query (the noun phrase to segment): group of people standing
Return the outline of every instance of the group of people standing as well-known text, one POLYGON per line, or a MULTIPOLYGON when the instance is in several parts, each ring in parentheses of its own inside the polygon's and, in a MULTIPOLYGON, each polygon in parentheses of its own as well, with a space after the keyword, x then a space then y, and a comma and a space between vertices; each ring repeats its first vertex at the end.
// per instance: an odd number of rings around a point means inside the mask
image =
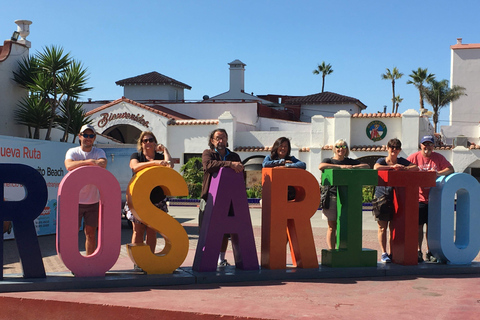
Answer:
MULTIPOLYGON (((421 150, 405 158, 399 156, 402 149, 400 140, 395 138, 388 141, 387 146, 388 155, 384 158, 379 158, 375 164, 373 170, 420 171, 432 171, 436 172, 438 176, 450 174, 454 172, 453 166, 441 154, 434 152, 434 140, 433 136, 424 136, 420 142, 420 148, 421 150)), ((381 261, 385 263, 391 262, 391 255, 387 253, 387 231, 390 222, 393 218, 393 187, 377 186, 375 190, 375 199, 381 199, 383 197, 392 210, 373 210, 378 226, 378 240, 382 252, 381 261)), ((357 160, 348 158, 349 150, 348 145, 345 140, 341 139, 335 142, 333 150, 334 156, 323 160, 319 167, 319 171, 330 168, 345 169, 354 169, 369 168, 368 164, 361 163, 357 160)), ((337 214, 336 187, 329 187, 328 192, 322 192, 322 197, 329 197, 328 206, 323 208, 323 214, 328 219, 327 242, 328 249, 335 249, 337 214)), ((418 241, 418 262, 424 262, 422 250, 423 239, 424 235, 424 226, 428 237, 428 208, 429 192, 430 188, 420 188, 419 193, 419 218, 418 241)), ((428 245, 428 241, 426 241, 426 247, 427 249, 425 259, 431 262, 437 262, 437 260, 430 251, 428 245)))
MULTIPOLYGON (((406 159, 399 157, 401 142, 397 139, 391 139, 387 145, 388 155, 384 158, 380 158, 374 166, 375 170, 409 170, 436 171, 438 175, 447 175, 453 172, 453 167, 443 156, 433 151, 434 141, 432 136, 425 136, 420 143, 420 151, 411 155, 406 159)), ((202 154, 202 162, 204 173, 199 211, 199 228, 202 222, 212 175, 224 167, 232 168, 237 174, 243 172, 244 168, 239 155, 228 148, 228 135, 225 129, 215 129, 209 134, 208 147, 202 154)), ((173 161, 167 148, 158 142, 154 134, 148 130, 141 133, 137 143, 137 151, 131 155, 129 166, 134 174, 148 167, 161 166, 173 168, 173 161)), ((84 166, 94 165, 105 168, 107 164, 105 152, 93 146, 96 136, 93 126, 84 125, 79 135, 80 146, 68 150, 65 159, 65 165, 68 171, 84 166)), ((87 185, 80 191, 79 206, 79 226, 84 219, 85 246, 87 255, 94 253, 96 246, 96 230, 98 226, 99 194, 95 186, 87 185)), ((306 164, 291 155, 291 146, 289 138, 281 137, 274 142, 270 154, 265 157, 262 167, 280 167, 306 169, 306 164)), ((349 149, 347 142, 342 139, 336 141, 333 150, 333 157, 323 159, 319 166, 319 170, 332 169, 368 169, 369 165, 348 157, 349 149)), ((326 192, 322 192, 323 216, 328 222, 326 241, 328 249, 336 249, 337 209, 337 190, 335 186, 329 186, 326 192), (328 196, 328 202, 323 198, 328 196)), ((145 243, 143 238, 154 253, 157 241, 156 230, 145 225, 130 213, 127 205, 125 210, 133 226, 132 243, 145 243)), ((419 206, 418 260, 423 262, 423 256, 421 251, 423 239, 423 225, 428 222, 428 196, 429 188, 420 189, 419 206)), ((381 262, 391 262, 391 258, 387 251, 387 230, 389 223, 393 218, 393 214, 377 214, 379 243, 382 251, 381 262)), ((168 213, 165 194, 160 186, 152 191, 150 198, 153 204, 168 213)), ((218 259, 218 267, 230 265, 224 256, 228 245, 229 236, 225 234, 218 259)), ((393 198, 393 187, 376 187, 375 198, 384 196, 393 198)), ((288 187, 288 201, 295 200, 295 187, 288 187)), ((435 259, 429 251, 427 242, 426 259, 431 261, 435 259)))

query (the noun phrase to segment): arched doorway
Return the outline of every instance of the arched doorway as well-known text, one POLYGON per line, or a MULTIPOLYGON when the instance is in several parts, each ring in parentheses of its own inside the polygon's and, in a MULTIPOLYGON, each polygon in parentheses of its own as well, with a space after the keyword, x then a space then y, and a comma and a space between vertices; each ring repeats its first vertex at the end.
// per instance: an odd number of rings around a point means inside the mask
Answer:
POLYGON ((135 127, 136 126, 121 124, 123 125, 116 125, 109 128, 102 132, 103 135, 109 136, 123 143, 128 144, 136 144, 137 140, 140 135, 142 131, 135 127))

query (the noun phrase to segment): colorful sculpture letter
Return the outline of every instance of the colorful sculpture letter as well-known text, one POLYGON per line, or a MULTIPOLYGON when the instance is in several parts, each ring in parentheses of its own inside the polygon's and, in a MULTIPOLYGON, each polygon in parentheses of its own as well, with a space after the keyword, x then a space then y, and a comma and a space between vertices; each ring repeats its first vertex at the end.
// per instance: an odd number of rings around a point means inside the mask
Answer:
POLYGON ((150 199, 151 192, 155 187, 160 186, 163 190, 165 195, 170 196, 188 196, 188 187, 182 176, 177 172, 171 168, 155 166, 147 168, 137 173, 130 181, 127 192, 127 199, 129 207, 136 218, 150 227, 155 229, 162 235, 165 240, 165 247, 160 253, 156 254, 152 253, 149 246, 145 244, 127 244, 127 250, 133 262, 149 274, 162 274, 171 273, 177 269, 183 262, 187 256, 189 243, 188 236, 181 224, 167 213, 153 205, 150 199))
POLYGON ((320 203, 320 191, 318 182, 312 174, 305 170, 289 168, 262 168, 262 247, 261 259, 262 267, 269 269, 286 269, 286 243, 288 238, 292 255, 293 264, 301 268, 318 268, 318 262, 310 219, 316 212, 320 203), (288 186, 294 186, 296 190, 296 199, 288 202, 288 186))
POLYGON ((249 270, 257 270, 259 267, 253 231, 245 188, 245 185, 242 173, 235 173, 231 168, 221 168, 218 173, 213 175, 211 180, 208 199, 202 223, 193 266, 193 270, 202 272, 215 271, 217 267, 218 256, 220 252, 222 240, 225 234, 230 234, 235 260, 236 267, 240 269, 249 270))
POLYGON ((337 224, 337 248, 333 250, 322 249, 322 265, 334 267, 346 267, 377 266, 377 254, 376 250, 366 249, 362 249, 362 185, 377 185, 378 176, 377 171, 369 169, 326 169, 322 175, 322 184, 332 185, 337 186, 337 207, 338 211, 337 224))
MULTIPOLYGON (((25 278, 45 278, 46 276, 36 232, 34 224, 34 220, 42 213, 48 198, 48 190, 44 179, 40 173, 32 167, 21 164, 0 164, 0 221, 3 226, 3 221, 12 221, 16 240, 25 278), (4 201, 4 183, 12 183, 24 185, 26 197, 20 201, 4 201)), ((0 241, 0 260, 3 267, 3 235, 0 241)), ((3 280, 3 268, 0 276, 0 280, 3 280)))
POLYGON ((429 247, 433 254, 442 260, 451 264, 470 264, 477 255, 480 250, 480 232, 477 230, 480 225, 480 186, 476 179, 470 175, 463 173, 455 173, 449 176, 437 178, 436 188, 432 188, 430 192, 429 205, 428 228, 429 232, 429 247), (455 211, 455 192, 457 196, 455 211), (455 222, 455 212, 456 214, 456 225, 455 222))
POLYGON ((418 209, 419 187, 431 187, 435 186, 436 172, 388 171, 378 171, 378 185, 389 186, 395 186, 395 196, 396 212, 390 226, 392 231, 391 238, 391 251, 394 263, 405 265, 414 265, 418 264, 418 256, 417 252, 418 246, 418 209))
POLYGON ((76 277, 86 277, 103 276, 116 262, 119 256, 121 245, 121 191, 119 183, 113 175, 105 169, 95 166, 84 166, 69 172, 62 180, 59 186, 57 201, 58 206, 57 227, 57 251, 65 266, 74 273, 76 277), (100 192, 100 204, 97 248, 92 255, 82 256, 78 249, 78 214, 79 192, 87 184, 94 184, 100 192))

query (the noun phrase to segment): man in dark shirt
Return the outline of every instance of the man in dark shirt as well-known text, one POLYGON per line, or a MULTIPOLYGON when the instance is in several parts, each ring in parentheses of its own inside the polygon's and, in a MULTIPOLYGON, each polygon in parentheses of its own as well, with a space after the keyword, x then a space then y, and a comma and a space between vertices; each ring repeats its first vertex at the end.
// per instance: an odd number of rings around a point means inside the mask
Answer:
MULTIPOLYGON (((228 149, 228 135, 225 129, 216 129, 209 135, 209 149, 204 150, 202 157, 202 163, 204 171, 204 175, 202 187, 201 199, 199 217, 199 226, 201 226, 202 221, 209 190, 212 174, 219 171, 221 167, 228 167, 233 169, 237 174, 244 170, 241 160, 238 154, 233 152, 228 149)), ((218 265, 222 267, 230 265, 225 258, 225 254, 228 244, 228 235, 226 235, 223 240, 218 265)))

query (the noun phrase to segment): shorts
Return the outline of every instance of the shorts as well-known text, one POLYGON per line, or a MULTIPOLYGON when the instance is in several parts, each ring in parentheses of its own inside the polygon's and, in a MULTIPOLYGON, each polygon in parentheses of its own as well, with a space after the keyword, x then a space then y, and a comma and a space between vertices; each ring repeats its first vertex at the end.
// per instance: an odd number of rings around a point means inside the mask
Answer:
MULTIPOLYGON (((123 210, 124 210, 126 218, 133 223, 143 224, 141 221, 137 220, 131 211, 128 206, 128 202, 126 202, 123 210)), ((161 201, 158 203, 154 203, 155 206, 160 209, 167 213, 168 213, 167 199, 165 197, 165 199, 161 201)))
POLYGON ((419 225, 428 224, 428 203, 420 202, 419 205, 419 225))
POLYGON ((330 196, 329 208, 328 209, 324 208, 322 210, 323 215, 322 219, 324 220, 333 221, 337 221, 337 196, 331 195, 330 196))
POLYGON ((99 217, 99 203, 97 202, 98 203, 88 204, 79 204, 79 209, 78 224, 80 229, 81 223, 83 218, 85 226, 86 225, 96 228, 98 227, 99 217))

